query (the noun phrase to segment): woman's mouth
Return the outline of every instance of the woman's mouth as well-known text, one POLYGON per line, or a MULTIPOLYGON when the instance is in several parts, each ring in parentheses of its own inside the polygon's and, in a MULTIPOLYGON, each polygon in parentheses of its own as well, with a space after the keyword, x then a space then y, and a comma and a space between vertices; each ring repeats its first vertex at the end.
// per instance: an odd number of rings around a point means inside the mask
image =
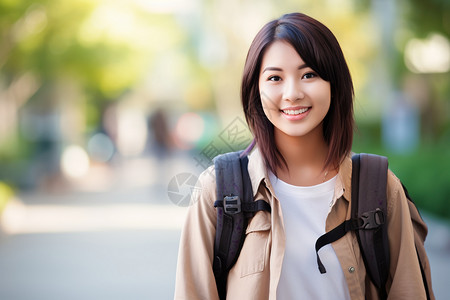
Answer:
POLYGON ((304 113, 310 109, 309 107, 305 108, 297 109, 293 110, 295 109, 290 109, 282 110, 283 113, 289 115, 298 115, 304 113))
POLYGON ((282 109, 281 111, 284 117, 288 119, 293 121, 300 120, 307 116, 311 108, 312 107, 303 107, 301 108, 292 108, 282 109))

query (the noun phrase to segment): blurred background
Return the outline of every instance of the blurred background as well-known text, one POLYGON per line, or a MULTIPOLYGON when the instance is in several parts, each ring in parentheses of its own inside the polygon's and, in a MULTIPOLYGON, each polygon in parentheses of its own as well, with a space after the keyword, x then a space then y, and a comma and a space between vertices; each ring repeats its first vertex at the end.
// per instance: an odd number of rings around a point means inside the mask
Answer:
POLYGON ((0 299, 172 299, 179 236, 190 194, 196 189, 195 179, 211 162, 212 157, 220 153, 244 148, 252 140, 241 111, 239 95, 241 73, 249 45, 262 25, 284 13, 296 11, 306 13, 322 22, 332 30, 341 44, 353 77, 356 95, 355 110, 358 128, 355 136, 354 151, 388 155, 391 168, 404 183, 431 226, 428 244, 437 295, 446 295, 445 271, 450 267, 450 76, 450 0, 287 0, 279 1, 257 0, 0 0, 0 299))

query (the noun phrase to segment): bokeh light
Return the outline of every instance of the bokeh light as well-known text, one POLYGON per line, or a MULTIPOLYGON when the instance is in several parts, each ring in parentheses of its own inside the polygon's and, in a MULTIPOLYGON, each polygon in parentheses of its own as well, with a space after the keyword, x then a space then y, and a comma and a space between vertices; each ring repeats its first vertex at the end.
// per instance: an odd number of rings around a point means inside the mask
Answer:
POLYGON ((75 179, 80 178, 87 174, 89 170, 90 165, 90 161, 87 152, 81 147, 77 145, 69 145, 63 152, 61 159, 61 169, 63 173, 67 178, 71 179, 75 179))
POLYGON ((111 160, 114 154, 115 150, 114 144, 110 138, 106 134, 102 133, 97 133, 91 137, 88 142, 87 147, 90 157, 96 161, 101 162, 107 162, 111 160))
POLYGON ((175 130, 177 145, 179 148, 187 150, 192 149, 202 136, 204 132, 205 128, 205 123, 203 119, 199 114, 193 113, 184 113, 178 120, 176 124, 175 130))
POLYGON ((450 71, 450 42, 444 35, 433 33, 435 34, 430 34, 428 38, 424 40, 413 38, 407 44, 405 50, 405 63, 409 70, 415 73, 445 73, 450 71))

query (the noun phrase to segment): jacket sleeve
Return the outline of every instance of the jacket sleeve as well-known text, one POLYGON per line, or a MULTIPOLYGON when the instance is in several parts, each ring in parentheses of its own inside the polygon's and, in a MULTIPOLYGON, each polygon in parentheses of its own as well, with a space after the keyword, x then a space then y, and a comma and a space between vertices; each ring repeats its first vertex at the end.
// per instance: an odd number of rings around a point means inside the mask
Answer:
POLYGON ((388 232, 390 248, 390 276, 387 283, 388 295, 388 299, 426 299, 426 296, 421 273, 414 242, 414 232, 407 200, 400 182, 391 171, 389 172, 388 179, 388 212, 388 232))
POLYGON ((200 174, 197 190, 193 193, 184 226, 182 232, 180 241, 176 275, 175 294, 174 299, 179 300, 203 299, 208 300, 219 300, 212 268, 216 222, 217 218, 216 211, 213 205, 216 197, 215 193, 215 178, 213 166, 200 174))

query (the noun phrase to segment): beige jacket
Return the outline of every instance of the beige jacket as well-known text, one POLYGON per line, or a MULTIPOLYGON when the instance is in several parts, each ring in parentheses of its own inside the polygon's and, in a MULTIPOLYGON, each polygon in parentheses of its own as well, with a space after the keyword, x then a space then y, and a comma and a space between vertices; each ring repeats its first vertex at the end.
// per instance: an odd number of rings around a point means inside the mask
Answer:
MULTIPOLYGON (((247 234, 240 256, 228 275, 227 299, 267 299, 274 300, 280 276, 285 247, 285 236, 281 206, 273 191, 260 152, 256 150, 250 155, 248 168, 252 184, 255 200, 263 199, 271 205, 272 213, 258 212, 250 221, 246 232, 247 234)), ((201 188, 197 194, 193 195, 192 201, 181 237, 176 278, 175 299, 198 300, 219 300, 212 268, 216 220, 216 210, 213 205, 216 198, 214 171, 212 166, 200 175, 199 181, 201 188)), ((389 278, 387 284, 389 299, 426 299, 420 269, 414 244, 414 239, 407 199, 404 195, 401 183, 392 172, 388 174, 388 206, 387 211, 391 261, 389 278)), ((342 267, 348 286, 351 299, 378 299, 376 289, 368 278, 355 233, 350 232, 332 244, 342 267)), ((335 187, 334 204, 326 220, 326 232, 334 228, 350 217, 351 173, 352 164, 350 158, 346 158, 340 168, 335 187)))

